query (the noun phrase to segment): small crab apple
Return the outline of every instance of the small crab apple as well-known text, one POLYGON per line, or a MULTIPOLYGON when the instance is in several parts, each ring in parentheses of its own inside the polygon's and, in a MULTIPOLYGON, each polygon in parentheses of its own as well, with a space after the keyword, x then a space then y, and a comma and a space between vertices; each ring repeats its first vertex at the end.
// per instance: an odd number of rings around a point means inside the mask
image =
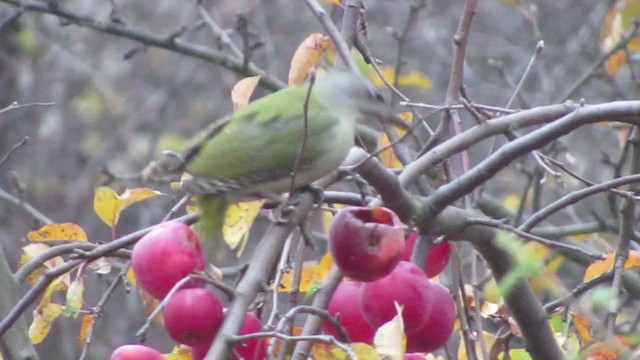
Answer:
MULTIPOLYGON (((444 242, 432 246, 427 255, 424 270, 425 274, 430 278, 437 276, 442 272, 447 265, 450 257, 450 242, 444 242)), ((416 241, 418 237, 418 233, 414 232, 407 237, 405 247, 404 255, 402 260, 406 261, 410 261, 416 241)))
POLYGON ((403 360, 427 360, 427 359, 423 354, 417 353, 405 353, 404 356, 403 360))
POLYGON ((164 324, 165 328, 172 339, 182 344, 194 346, 206 344, 214 338, 223 321, 224 317, 222 305, 217 296, 211 290, 200 288, 189 288, 187 289, 181 289, 174 293, 163 310, 164 324))
POLYGON ((431 285, 429 289, 429 293, 433 303, 431 314, 420 329, 407 335, 407 352, 431 352, 436 350, 446 344, 453 331, 456 316, 454 299, 447 288, 436 282, 430 281, 431 285))
POLYGON ((124 345, 117 348, 110 356, 110 360, 165 360, 164 356, 158 351, 152 348, 143 345, 133 344, 128 345, 124 345))
MULTIPOLYGON (((332 296, 328 305, 327 310, 332 316, 339 316, 341 324, 352 342, 363 342, 371 345, 376 331, 367 323, 362 312, 359 299, 362 283, 345 279, 341 281, 332 296)), ((324 322, 324 328, 325 332, 337 338, 337 332, 329 322, 324 322)))
POLYGON ((372 281, 383 277, 391 272, 401 259, 404 251, 404 225, 393 211, 383 207, 350 207, 341 210, 336 214, 332 222, 329 233, 329 247, 336 264, 344 274, 354 280, 361 281, 372 281))
POLYGON ((430 293, 431 283, 422 270, 411 262, 401 261, 390 274, 378 280, 362 284, 360 294, 360 302, 365 320, 374 328, 378 328, 395 317, 397 313, 395 302, 403 307, 402 315, 407 335, 420 329, 431 314, 433 303, 430 293))
MULTIPOLYGON (((176 283, 191 273, 205 270, 206 261, 199 238, 195 232, 186 224, 176 221, 169 221, 161 224, 141 238, 134 247, 132 253, 132 267, 137 280, 140 285, 146 292, 159 299, 163 299, 176 283)), ((200 281, 191 281, 183 287, 196 287, 201 285, 200 281)))
MULTIPOLYGON (((268 338, 258 338, 244 341, 234 346, 234 351, 244 360, 262 360, 267 358, 267 354, 268 338)), ((256 315, 252 312, 248 312, 244 318, 238 335, 245 335, 260 332, 262 331, 262 324, 256 315)), ((212 340, 206 344, 192 347, 191 352, 193 360, 200 360, 204 359, 208 351, 211 346, 212 340)))
MULTIPOLYGON (((245 360, 261 360, 266 358, 267 350, 267 338, 259 338, 255 339, 251 339, 241 342, 234 346, 235 351, 245 360)), ((254 313, 250 312, 246 314, 240 329, 239 335, 244 335, 261 332, 262 330, 262 323, 254 313)))

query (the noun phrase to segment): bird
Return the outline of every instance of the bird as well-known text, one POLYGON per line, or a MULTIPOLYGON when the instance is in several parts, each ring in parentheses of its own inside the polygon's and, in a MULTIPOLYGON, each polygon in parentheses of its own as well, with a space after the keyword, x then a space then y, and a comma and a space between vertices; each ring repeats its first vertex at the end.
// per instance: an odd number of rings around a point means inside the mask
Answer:
POLYGON ((342 70, 334 70, 302 86, 286 88, 258 99, 232 114, 212 123, 203 131, 192 139, 180 154, 169 150, 162 159, 149 165, 142 174, 147 179, 159 179, 186 173, 181 183, 181 189, 195 196, 200 213, 199 220, 199 232, 208 257, 216 257, 224 241, 222 233, 225 212, 229 204, 252 198, 273 198, 290 190, 294 176, 293 189, 304 187, 336 170, 344 160, 354 143, 356 124, 360 119, 376 118, 382 120, 394 117, 393 113, 380 92, 362 75, 342 70))

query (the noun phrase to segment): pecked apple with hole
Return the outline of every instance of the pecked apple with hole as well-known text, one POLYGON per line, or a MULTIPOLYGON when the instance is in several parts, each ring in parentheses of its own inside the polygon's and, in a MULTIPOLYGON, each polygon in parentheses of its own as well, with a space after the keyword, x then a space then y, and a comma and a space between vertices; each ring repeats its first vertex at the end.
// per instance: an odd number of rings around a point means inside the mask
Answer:
MULTIPOLYGON (((339 284, 333 294, 327 307, 327 311, 333 316, 339 316, 341 324, 352 342, 362 342, 372 344, 375 333, 375 331, 366 321, 362 312, 359 299, 362 283, 344 279, 339 284)), ((330 322, 324 322, 323 328, 326 333, 338 338, 338 334, 330 322)))
POLYGON ((401 259, 404 251, 404 225, 395 213, 385 207, 349 207, 341 210, 336 214, 332 222, 329 233, 329 247, 336 264, 345 275, 354 280, 366 282, 375 280, 383 277, 391 272, 401 259))
MULTIPOLYGON (((257 338, 255 339, 250 339, 237 344, 234 346, 234 350, 241 359, 248 360, 259 360, 266 359, 268 342, 268 338, 257 338)), ((262 331, 262 325, 258 317, 252 312, 248 312, 243 320, 239 334, 240 335, 244 335, 261 332, 262 331)), ((206 344, 192 347, 191 352, 193 360, 203 360, 211 346, 212 340, 206 344)))
MULTIPOLYGON (((430 278, 437 276, 442 272, 447 265, 450 257, 450 244, 448 241, 432 246, 427 255, 424 270, 425 274, 430 278)), ((405 244, 405 251, 402 260, 406 261, 410 261, 418 237, 418 233, 414 232, 407 237, 405 244)))
POLYGON ((446 344, 453 331, 455 321, 456 317, 454 300, 448 289, 440 284, 429 280, 431 282, 429 292, 433 304, 430 316, 426 320, 422 327, 418 330, 411 333, 407 333, 407 352, 431 352, 436 350, 446 344))
POLYGON ((390 274, 376 281, 363 283, 360 292, 360 302, 365 320, 374 328, 378 328, 395 317, 397 313, 395 302, 403 307, 402 315, 407 335, 420 329, 431 315, 432 309, 434 304, 431 295, 431 283, 422 270, 414 264, 404 261, 400 261, 390 274))
MULTIPOLYGON (((186 276, 192 273, 205 270, 206 262, 198 235, 186 224, 176 221, 169 221, 161 224, 141 238, 132 249, 132 268, 139 284, 146 292, 159 299, 164 298, 174 285, 186 276)), ((182 288, 197 287, 201 285, 200 281, 192 280, 182 288)))
POLYGON ((181 289, 174 293, 163 310, 164 324, 166 330, 170 337, 179 343, 193 346, 207 344, 214 338, 221 325, 224 318, 222 305, 216 294, 207 289, 199 288, 189 288, 187 289, 181 289))
POLYGON ((136 344, 130 344, 121 346, 114 350, 110 357, 110 360, 165 360, 163 354, 153 348, 142 345, 136 344))

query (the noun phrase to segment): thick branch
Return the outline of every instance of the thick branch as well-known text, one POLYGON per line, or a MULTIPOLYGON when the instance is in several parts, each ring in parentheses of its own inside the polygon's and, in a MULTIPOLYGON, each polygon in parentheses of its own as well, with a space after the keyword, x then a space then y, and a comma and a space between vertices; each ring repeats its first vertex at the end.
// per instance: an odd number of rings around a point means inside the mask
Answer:
POLYGON ((490 179, 516 159, 530 151, 538 149, 581 126, 601 121, 616 121, 630 123, 636 125, 640 124, 640 101, 621 101, 584 107, 577 110, 533 132, 507 144, 471 170, 450 183, 439 188, 432 194, 424 204, 425 219, 433 219, 448 206, 472 191, 478 186, 490 179))

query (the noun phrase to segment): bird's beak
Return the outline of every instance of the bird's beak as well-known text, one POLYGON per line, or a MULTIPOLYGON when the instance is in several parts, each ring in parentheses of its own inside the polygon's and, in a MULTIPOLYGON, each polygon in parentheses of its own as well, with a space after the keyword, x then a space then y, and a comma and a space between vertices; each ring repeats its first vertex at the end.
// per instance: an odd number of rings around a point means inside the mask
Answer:
POLYGON ((368 117, 374 118, 378 120, 384 124, 390 124, 407 131, 411 131, 411 126, 404 120, 397 115, 392 110, 389 106, 384 106, 384 108, 373 110, 364 110, 363 113, 368 117))

